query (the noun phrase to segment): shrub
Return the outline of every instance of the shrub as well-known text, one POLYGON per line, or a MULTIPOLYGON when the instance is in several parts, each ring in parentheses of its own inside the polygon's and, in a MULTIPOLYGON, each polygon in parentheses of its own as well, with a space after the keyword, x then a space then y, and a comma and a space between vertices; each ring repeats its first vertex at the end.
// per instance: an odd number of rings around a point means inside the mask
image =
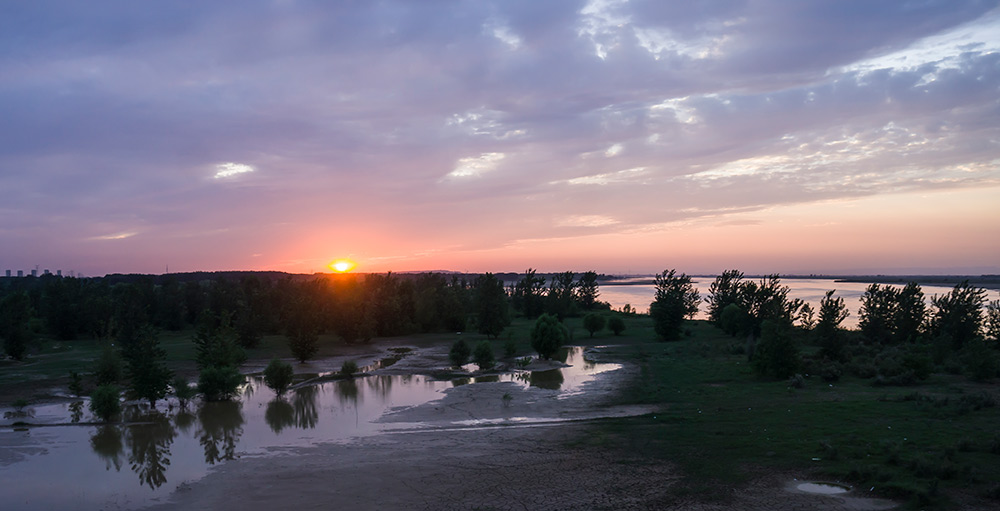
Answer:
POLYGON ((83 394, 82 379, 79 373, 75 371, 70 371, 70 383, 68 388, 71 394, 76 397, 79 397, 83 394))
POLYGON ((841 365, 836 362, 827 362, 820 367, 819 374, 822 379, 827 382, 834 382, 839 380, 843 372, 841 365))
POLYGON ((800 374, 796 374, 788 380, 788 386, 792 388, 800 389, 805 387, 805 381, 804 377, 800 374))
POLYGON ((348 360, 343 362, 340 372, 344 377, 350 377, 359 370, 355 361, 348 360))
POLYGON ((583 317, 583 322, 584 328, 589 332, 591 338, 597 332, 603 329, 606 323, 606 319, 603 315, 596 313, 589 313, 583 317))
POLYGON ((766 320, 762 326, 762 335, 753 359, 753 366, 758 374, 776 379, 786 379, 792 376, 799 366, 799 354, 798 349, 786 326, 766 320))
POLYGON ((463 339, 458 339, 452 346, 449 352, 449 358, 453 365, 457 366, 461 366, 465 364, 471 354, 471 350, 468 345, 463 339))
POLYGON ((276 358, 270 361, 264 372, 264 383, 279 396, 283 394, 292 383, 294 375, 294 371, 291 364, 276 358))
POLYGON ((107 422, 121 411, 120 396, 120 392, 117 386, 109 384, 105 384, 98 387, 91 396, 91 399, 89 407, 92 413, 103 421, 107 422))
POLYGON ((474 362, 478 365, 480 370, 489 369, 494 365, 495 359, 492 345, 488 340, 484 340, 478 343, 474 351, 473 356, 474 362))
POLYGON ((196 394, 196 389, 190 387, 187 380, 181 376, 176 376, 173 381, 173 387, 175 395, 178 399, 181 407, 184 408, 190 400, 194 398, 196 394))
POLYGON ((626 328, 625 322, 621 317, 617 316, 612 316, 608 321, 608 327, 613 333, 616 336, 620 335, 626 328))
POLYGON ((226 366, 220 367, 210 366, 202 370, 199 377, 198 390, 204 395, 206 400, 213 401, 228 400, 235 396, 239 387, 244 381, 243 375, 235 368, 231 366, 226 366))

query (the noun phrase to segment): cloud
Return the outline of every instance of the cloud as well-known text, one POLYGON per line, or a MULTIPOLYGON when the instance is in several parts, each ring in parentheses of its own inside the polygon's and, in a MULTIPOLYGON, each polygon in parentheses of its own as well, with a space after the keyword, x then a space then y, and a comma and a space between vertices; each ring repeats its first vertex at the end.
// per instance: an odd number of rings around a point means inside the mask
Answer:
MULTIPOLYGON (((150 252, 183 253, 168 241, 183 236, 213 242, 192 252, 223 267, 231 254, 273 254, 274 240, 303 251, 369 236, 407 243, 408 232, 423 240, 396 249, 369 239, 368 255, 426 254, 429 246, 487 250, 519 240, 590 236, 592 232, 647 232, 699 218, 721 217, 738 226, 741 216, 787 205, 897 193, 993 186, 999 179, 1000 13, 991 2, 940 0, 921 2, 816 1, 790 7, 782 1, 717 0, 695 4, 646 0, 323 3, 311 2, 168 4, 137 8, 104 1, 80 3, 53 0, 0 6, 0 220, 22 236, 43 231, 66 240, 115 233, 121 219, 140 227, 150 252), (252 177, 255 187, 202 186, 208 175, 219 182, 252 177)), ((73 254, 71 243, 40 239, 27 245, 40 252, 73 254)), ((290 255, 258 262, 328 258, 290 255)))

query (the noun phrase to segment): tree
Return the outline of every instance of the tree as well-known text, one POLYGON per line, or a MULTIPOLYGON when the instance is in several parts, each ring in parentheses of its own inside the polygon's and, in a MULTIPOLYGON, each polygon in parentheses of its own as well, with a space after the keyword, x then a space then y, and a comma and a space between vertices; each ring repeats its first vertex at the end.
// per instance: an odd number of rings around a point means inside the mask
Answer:
POLYGON ((92 413, 101 419, 102 421, 107 422, 121 411, 119 389, 113 385, 100 385, 91 395, 91 399, 89 407, 92 413))
POLYGON ((537 276, 535 269, 529 268, 521 278, 515 283, 511 298, 512 305, 514 309, 522 313, 525 317, 532 318, 536 317, 542 313, 545 305, 544 300, 545 299, 544 290, 545 279, 537 276))
POLYGON ((556 316, 561 321, 570 316, 575 315, 575 292, 576 284, 574 272, 569 271, 554 275, 550 284, 546 298, 546 309, 548 313, 556 316))
POLYGON ((859 311, 859 329, 863 337, 868 341, 881 344, 888 344, 896 339, 896 324, 899 306, 899 292, 896 288, 886 285, 870 284, 861 298, 861 307, 859 311))
POLYGON ((1000 300, 996 300, 989 302, 986 306, 986 321, 985 323, 986 339, 992 342, 992 346, 995 348, 1000 348, 1000 300))
POLYGON ((608 327, 613 333, 616 336, 620 335, 626 328, 626 324, 622 318, 616 315, 609 318, 608 323, 608 327))
POLYGON ((722 311, 716 323, 718 327, 731 336, 746 335, 752 332, 752 319, 737 303, 729 303, 722 311))
POLYGON ((589 313, 583 317, 583 322, 584 328, 587 329, 591 338, 597 332, 601 330, 605 327, 606 319, 603 314, 593 313, 589 313))
POLYGON ((719 323, 723 311, 729 304, 739 303, 743 285, 743 273, 734 269, 725 271, 717 277, 709 287, 709 295, 706 299, 708 306, 708 320, 717 323, 719 323))
POLYGON ((495 358, 493 348, 489 340, 483 340, 477 344, 473 354, 474 363, 476 363, 480 370, 490 369, 495 363, 495 358))
POLYGON ((821 347, 821 354, 833 360, 840 360, 844 358, 843 339, 840 324, 850 315, 842 297, 833 298, 834 290, 830 290, 825 295, 820 304, 819 318, 815 331, 821 347))
POLYGON ((897 303, 895 319, 894 343, 915 343, 925 327, 927 311, 924 295, 919 284, 910 281, 897 294, 897 303))
POLYGON ((237 334, 231 325, 230 315, 226 312, 219 321, 208 314, 204 315, 196 332, 193 341, 196 346, 196 361, 200 369, 212 366, 219 367, 227 366, 238 367, 246 360, 246 354, 239 342, 237 334))
POLYGON ((487 273, 477 278, 475 285, 475 299, 477 314, 478 332, 493 338, 498 337, 505 327, 510 324, 510 318, 506 292, 502 283, 493 273, 487 273))
POLYGON ((275 358, 270 361, 264 372, 264 383, 280 397, 285 392, 292 383, 294 376, 294 371, 291 365, 279 359, 275 358))
POLYGON ((665 270, 654 278, 654 283, 656 290, 655 297, 650 307, 650 313, 654 322, 654 329, 659 337, 663 340, 675 340, 679 338, 683 321, 687 318, 691 318, 697 313, 699 296, 693 285, 691 278, 684 274, 677 275, 675 269, 665 270))
POLYGON ((972 287, 967 280, 953 287, 952 291, 941 296, 932 296, 932 304, 935 309, 931 319, 931 331, 936 336, 947 336, 951 338, 953 349, 957 351, 979 334, 983 321, 983 306, 985 302, 986 293, 985 289, 972 287))
POLYGON ((548 314, 543 314, 536 319, 531 332, 531 344, 533 349, 544 359, 550 359, 563 344, 568 336, 565 327, 561 324, 556 316, 548 314))
POLYGON ((461 366, 465 364, 471 354, 471 350, 466 342, 462 339, 458 339, 452 346, 449 352, 449 358, 454 366, 461 366))
POLYGON ((587 271, 581 275, 580 279, 576 282, 576 299, 581 310, 591 310, 595 307, 599 293, 599 285, 597 281, 598 276, 595 271, 587 271))
POLYGON ((122 351, 122 355, 126 363, 126 373, 129 379, 129 393, 136 398, 148 400, 151 407, 155 406, 155 401, 162 398, 167 394, 173 373, 163 364, 167 354, 160 346, 158 336, 154 329, 147 324, 138 328, 124 328, 118 338, 122 351))
POLYGON ((0 303, 0 335, 4 341, 4 350, 9 356, 19 361, 24 359, 28 348, 34 338, 34 334, 31 328, 31 319, 33 314, 31 304, 31 300, 27 292, 21 291, 7 295, 0 303))

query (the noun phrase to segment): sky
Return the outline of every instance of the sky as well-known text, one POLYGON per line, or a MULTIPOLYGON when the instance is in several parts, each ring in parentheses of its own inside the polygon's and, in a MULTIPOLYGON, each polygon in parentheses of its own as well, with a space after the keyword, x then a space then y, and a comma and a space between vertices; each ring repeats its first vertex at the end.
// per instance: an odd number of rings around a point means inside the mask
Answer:
POLYGON ((328 263, 345 257, 357 262, 356 271, 560 271, 717 273, 732 267, 751 273, 1000 273, 1000 7, 997 1, 960 0, 882 1, 709 0, 694 2, 611 0, 244 1, 174 2, 37 0, 0 3, 0 271, 39 268, 82 275, 230 270, 329 271, 328 263))

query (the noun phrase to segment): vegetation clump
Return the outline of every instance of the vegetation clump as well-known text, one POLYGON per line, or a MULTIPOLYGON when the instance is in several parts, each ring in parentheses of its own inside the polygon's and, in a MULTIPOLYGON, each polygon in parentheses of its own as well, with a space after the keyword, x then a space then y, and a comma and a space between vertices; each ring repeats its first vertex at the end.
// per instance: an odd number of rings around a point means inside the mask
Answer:
POLYGON ((567 332, 564 326, 559 321, 557 317, 549 314, 543 314, 536 319, 531 332, 531 343, 532 347, 542 358, 547 360, 551 358, 564 343, 567 336, 567 332))
POLYGON ((90 403, 89 407, 92 413, 104 422, 108 422, 121 411, 120 396, 120 392, 117 386, 109 384, 105 384, 98 387, 91 395, 90 403))
POLYGON ((480 370, 484 370, 492 368, 495 363, 495 358, 492 344, 487 340, 483 340, 477 344, 473 354, 473 360, 480 370))
POLYGON ((449 352, 449 359, 454 366, 462 366, 467 362, 471 354, 471 350, 466 342, 462 339, 458 339, 452 346, 449 352))
POLYGON ((591 339, 595 333, 604 329, 607 320, 604 315, 592 312, 585 315, 583 319, 584 328, 589 332, 591 339))
POLYGON ((280 396, 289 388, 293 380, 294 375, 294 371, 291 365, 279 359, 275 358, 270 361, 264 372, 264 383, 273 391, 280 396))
POLYGON ((340 374, 345 377, 351 377, 358 372, 358 366, 356 362, 352 360, 348 360, 343 362, 340 370, 340 374))

